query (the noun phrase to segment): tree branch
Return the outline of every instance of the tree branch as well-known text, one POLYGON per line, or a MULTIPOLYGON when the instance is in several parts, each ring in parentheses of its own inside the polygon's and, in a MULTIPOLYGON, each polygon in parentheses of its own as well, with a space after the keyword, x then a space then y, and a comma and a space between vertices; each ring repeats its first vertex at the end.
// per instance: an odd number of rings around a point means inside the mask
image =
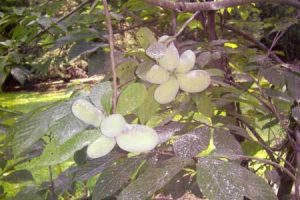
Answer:
POLYGON ((287 5, 300 9, 300 2, 299 2, 295 0, 227 0, 212 2, 198 2, 194 3, 184 2, 178 2, 167 0, 145 0, 148 2, 153 5, 159 6, 163 8, 168 9, 179 11, 190 11, 188 12, 200 11, 217 10, 229 7, 231 7, 253 3, 273 3, 287 5))
POLYGON ((111 67, 113 79, 113 95, 112 112, 114 113, 116 112, 117 94, 117 78, 115 62, 114 57, 114 45, 113 32, 112 27, 110 14, 108 8, 107 0, 103 0, 103 3, 106 20, 107 29, 108 29, 109 36, 108 40, 109 40, 110 51, 111 67))

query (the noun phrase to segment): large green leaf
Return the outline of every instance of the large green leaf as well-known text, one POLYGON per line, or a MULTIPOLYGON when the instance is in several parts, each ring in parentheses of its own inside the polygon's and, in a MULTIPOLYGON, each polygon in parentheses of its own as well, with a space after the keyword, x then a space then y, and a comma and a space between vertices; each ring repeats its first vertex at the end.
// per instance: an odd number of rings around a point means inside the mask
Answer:
POLYGON ((112 102, 111 98, 113 90, 111 84, 111 82, 107 81, 106 82, 102 82, 94 86, 93 87, 91 91, 90 98, 92 102, 95 106, 101 110, 105 111, 108 113, 109 113, 112 106, 112 102))
POLYGON ((13 135, 12 144, 13 150, 16 156, 18 155, 28 148, 37 141, 45 134, 47 133, 49 128, 55 121, 60 119, 68 115, 71 111, 70 107, 71 103, 67 102, 68 103, 63 103, 45 110, 46 109, 39 109, 32 112, 23 116, 19 121, 12 126, 9 131, 12 137, 13 135))
POLYGON ((145 124, 156 112, 159 107, 159 103, 154 99, 154 93, 157 87, 154 85, 150 87, 147 92, 147 95, 144 100, 142 104, 139 109, 138 108, 137 114, 142 124, 145 124))
POLYGON ((132 83, 126 87, 121 93, 118 100, 117 107, 117 113, 124 115, 128 114, 135 110, 136 109, 140 107, 147 95, 147 90, 145 86, 143 84, 139 83, 132 83))
POLYGON ((277 198, 272 189, 264 180, 253 173, 242 167, 238 164, 214 159, 204 158, 198 160, 197 167, 197 181, 200 188, 202 192, 208 199, 221 200, 243 200, 245 196, 253 200, 273 200, 277 199, 277 198))
POLYGON ((79 133, 74 136, 61 145, 58 144, 55 140, 48 144, 44 150, 42 155, 32 161, 33 166, 34 165, 43 166, 54 165, 60 163, 67 160, 72 157, 74 153, 82 148, 96 140, 100 135, 101 134, 98 130, 94 129, 92 130, 87 130, 79 133))
POLYGON ((58 144, 62 144, 71 138, 76 134, 84 130, 88 125, 80 120, 71 113, 57 121, 51 126, 50 131, 54 138, 57 142, 58 144))
POLYGON ((196 157, 197 155, 208 147, 211 135, 210 133, 210 129, 209 129, 205 127, 203 128, 199 128, 185 134, 176 139, 174 143, 173 142, 173 147, 175 154, 181 157, 196 157))
POLYGON ((145 154, 136 157, 128 158, 123 159, 121 162, 117 162, 103 171, 97 181, 93 191, 93 200, 103 199, 112 196, 117 192, 128 182, 129 182, 131 176, 137 169, 142 163, 145 159, 145 154))
POLYGON ((158 166, 154 166, 150 165, 146 167, 143 173, 123 190, 118 197, 118 199, 123 200, 135 200, 146 199, 150 198, 153 194, 164 186, 178 173, 182 170, 185 166, 194 164, 192 159, 190 159, 177 157, 173 157, 163 162, 158 166))

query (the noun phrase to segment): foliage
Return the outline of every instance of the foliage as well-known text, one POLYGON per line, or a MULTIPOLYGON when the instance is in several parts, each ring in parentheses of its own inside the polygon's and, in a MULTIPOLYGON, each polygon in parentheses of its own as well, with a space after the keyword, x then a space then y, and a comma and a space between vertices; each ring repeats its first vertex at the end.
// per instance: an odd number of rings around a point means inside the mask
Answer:
MULTIPOLYGON (((79 61, 85 61, 90 71, 104 72, 105 80, 84 91, 76 92, 69 98, 49 104, 21 113, 0 106, 0 199, 37 199, 82 198, 101 199, 114 197, 118 199, 145 199, 154 198, 158 195, 170 195, 175 199, 189 191, 198 197, 212 199, 276 199, 280 194, 281 182, 264 174, 274 173, 282 179, 289 179, 293 182, 297 174, 293 168, 298 168, 291 158, 294 152, 291 144, 298 145, 300 115, 299 98, 300 73, 284 53, 284 47, 276 56, 272 50, 266 53, 265 49, 249 44, 253 40, 259 43, 277 34, 288 32, 290 27, 298 25, 298 19, 290 17, 296 15, 296 9, 270 5, 281 11, 279 15, 273 15, 265 8, 256 3, 213 11, 214 17, 226 24, 205 24, 212 23, 208 13, 204 12, 187 25, 184 23, 194 15, 189 12, 177 12, 152 5, 149 1, 134 0, 124 1, 110 1, 110 8, 115 39, 118 88, 113 88, 110 81, 111 75, 106 69, 112 62, 107 60, 108 44, 105 17, 102 4, 100 0, 82 2, 73 0, 59 1, 42 1, 35 4, 31 1, 24 1, 24 5, 17 1, 5 1, 0 9, 0 86, 10 74, 23 84, 32 74, 49 73, 49 69, 79 61), (76 117, 72 112, 72 104, 79 99, 84 99, 107 115, 111 114, 114 106, 119 114, 123 115, 128 123, 146 125, 154 128, 158 134, 159 145, 152 151, 140 154, 129 154, 116 147, 106 156, 94 159, 89 158, 86 153, 87 146, 99 138, 100 132, 99 127, 93 127, 76 117), (155 93, 160 85, 146 81, 147 74, 156 61, 166 50, 156 42, 162 35, 177 35, 172 37, 180 54, 190 49, 196 56, 194 69, 208 72, 212 82, 204 91, 192 93, 177 90, 171 102, 160 104, 156 102, 155 93), (40 179, 35 173, 39 168, 49 170, 51 178, 40 179), (184 186, 180 192, 170 188, 177 186, 181 180, 184 186), (213 36, 211 25, 217 34, 222 36, 222 40, 213 36), (231 30, 229 25, 233 25, 241 32, 231 30), (253 33, 250 39, 241 33, 253 33), (117 105, 112 105, 112 98, 117 98, 117 105), (113 97, 113 90, 118 91, 118 97, 113 97), (17 186, 18 190, 9 189, 11 185, 17 186), (284 60, 279 63, 274 57, 284 60)), ((169 70, 171 76, 176 72, 169 70)), ((283 195, 293 195, 289 192, 283 195)))

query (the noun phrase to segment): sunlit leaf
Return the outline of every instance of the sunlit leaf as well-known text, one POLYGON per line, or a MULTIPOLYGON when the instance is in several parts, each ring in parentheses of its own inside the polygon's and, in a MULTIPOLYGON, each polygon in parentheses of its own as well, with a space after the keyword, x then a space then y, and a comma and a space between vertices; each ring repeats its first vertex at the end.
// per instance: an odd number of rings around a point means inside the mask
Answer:
POLYGON ((137 114, 142 124, 145 124, 156 112, 159 106, 159 104, 155 101, 154 97, 154 93, 156 88, 156 86, 150 86, 152 87, 148 88, 147 95, 142 103, 142 106, 140 106, 137 112, 137 114))
POLYGON ((117 113, 124 115, 131 113, 134 110, 140 107, 146 97, 147 93, 147 89, 146 88, 143 84, 139 83, 133 83, 129 85, 121 92, 121 93, 118 99, 117 108, 117 113))

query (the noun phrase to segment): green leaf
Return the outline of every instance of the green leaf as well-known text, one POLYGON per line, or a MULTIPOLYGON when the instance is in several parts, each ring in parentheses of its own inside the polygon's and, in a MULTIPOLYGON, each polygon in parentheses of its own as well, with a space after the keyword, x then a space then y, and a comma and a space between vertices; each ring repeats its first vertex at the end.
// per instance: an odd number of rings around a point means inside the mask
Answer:
POLYGON ((146 88, 143 84, 139 83, 132 83, 126 87, 121 93, 118 100, 117 105, 117 113, 124 115, 131 113, 131 112, 140 107, 146 97, 147 93, 147 89, 146 88))
POLYGON ((178 173, 182 170, 185 166, 194 164, 192 159, 190 159, 177 157, 173 157, 163 162, 158 166, 154 166, 150 165, 145 168, 144 173, 140 174, 136 180, 131 183, 122 191, 118 197, 118 199, 127 200, 134 200, 147 199, 151 197, 155 192, 159 190, 164 186, 178 173))
POLYGON ((0 180, 7 182, 12 183, 18 183, 28 181, 32 181, 34 180, 32 175, 30 171, 26 170, 17 170, 19 171, 15 171, 11 173, 6 176, 2 176, 4 177, 0 180))
POLYGON ((297 122, 298 123, 300 124, 300 106, 296 106, 298 107, 294 107, 292 110, 292 115, 293 117, 297 122))
POLYGON ((108 45, 107 44, 98 42, 92 42, 80 41, 73 45, 69 51, 68 56, 69 60, 71 60, 79 56, 83 55, 97 51, 100 47, 104 47, 108 45))
POLYGON ((272 84, 276 86, 281 87, 285 84, 285 78, 283 73, 276 68, 270 67, 272 68, 265 68, 261 67, 260 69, 260 73, 272 84))
POLYGON ((136 67, 137 67, 139 63, 135 60, 131 59, 133 60, 130 60, 123 62, 117 66, 117 76, 119 79, 121 84, 127 83, 129 81, 133 80, 135 77, 135 73, 136 67))
POLYGON ((68 35, 60 38, 56 40, 54 44, 52 49, 60 48, 67 44, 73 43, 73 42, 85 39, 90 39, 97 38, 99 37, 99 33, 97 30, 93 29, 80 29, 69 33, 68 35))
POLYGON ((97 181, 95 186, 93 190, 93 200, 103 199, 112 196, 117 192, 130 180, 131 176, 136 170, 143 162, 144 161, 146 156, 144 155, 143 155, 135 157, 123 159, 121 162, 117 162, 103 171, 97 181))
POLYGON ((107 81, 106 82, 102 82, 96 85, 92 88, 90 98, 92 102, 95 106, 101 110, 105 111, 110 114, 110 110, 112 106, 112 102, 111 98, 113 90, 111 84, 111 82, 107 81))
POLYGON ((28 148, 37 141, 45 134, 47 133, 49 128, 55 121, 60 119, 72 112, 70 108, 71 102, 66 102, 50 108, 45 110, 45 108, 36 110, 23 116, 11 127, 9 131, 11 136, 13 136, 12 142, 13 152, 17 156, 28 148))
POLYGON ((67 160, 72 157, 75 152, 81 149, 94 141, 99 137, 101 133, 100 134, 99 130, 94 129, 92 130, 87 130, 79 133, 74 136, 63 144, 59 145, 57 142, 53 141, 47 145, 43 152, 43 154, 39 157, 33 160, 33 165, 42 166, 54 165, 60 163, 67 160))
POLYGON ((198 111, 204 115, 208 117, 212 117, 214 114, 214 106, 211 100, 211 97, 204 93, 200 93, 195 95, 192 97, 193 100, 196 104, 198 111))
POLYGON ((242 155, 243 153, 242 149, 239 143, 235 138, 230 132, 223 129, 214 129, 213 142, 216 148, 215 154, 216 153, 226 155, 242 155))
POLYGON ((150 87, 149 86, 147 93, 147 95, 144 100, 142 104, 139 109, 138 108, 137 114, 142 124, 145 124, 156 112, 159 107, 159 103, 154 99, 154 93, 157 87, 154 85, 150 87))
POLYGON ((152 44, 156 42, 156 39, 154 34, 149 28, 143 27, 141 28, 140 28, 136 34, 137 39, 141 47, 145 49, 152 44))
POLYGON ((221 200, 233 200, 231 199, 239 200, 237 199, 243 200, 245 196, 252 200, 276 200, 277 198, 272 189, 262 178, 257 176, 238 164, 214 159, 204 158, 206 159, 199 159, 197 166, 197 182, 202 192, 208 199, 221 200))
POLYGON ((58 144, 62 144, 64 143, 78 133, 84 130, 88 125, 80 120, 71 113, 58 120, 51 126, 50 131, 54 138, 57 142, 58 144))
POLYGON ((210 135, 210 130, 208 128, 204 127, 205 128, 198 128, 181 136, 177 139, 175 141, 173 144, 173 148, 176 155, 182 157, 196 157, 200 152, 204 151, 208 146, 210 141, 211 133, 210 135))

